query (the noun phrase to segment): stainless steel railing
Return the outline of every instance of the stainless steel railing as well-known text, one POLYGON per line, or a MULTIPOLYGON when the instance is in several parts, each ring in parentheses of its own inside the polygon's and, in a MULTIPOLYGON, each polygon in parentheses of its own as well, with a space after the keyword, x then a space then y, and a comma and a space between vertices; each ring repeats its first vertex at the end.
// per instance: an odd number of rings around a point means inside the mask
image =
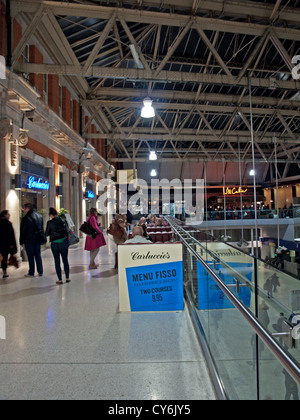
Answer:
POLYGON ((286 352, 276 340, 264 327, 255 316, 228 287, 224 282, 213 270, 201 257, 186 240, 181 233, 185 230, 179 226, 169 217, 165 217, 165 218, 179 237, 182 243, 201 264, 213 279, 226 296, 252 327, 256 333, 269 349, 281 363, 284 367, 297 382, 300 383, 300 368, 298 362, 293 357, 286 353, 286 352))

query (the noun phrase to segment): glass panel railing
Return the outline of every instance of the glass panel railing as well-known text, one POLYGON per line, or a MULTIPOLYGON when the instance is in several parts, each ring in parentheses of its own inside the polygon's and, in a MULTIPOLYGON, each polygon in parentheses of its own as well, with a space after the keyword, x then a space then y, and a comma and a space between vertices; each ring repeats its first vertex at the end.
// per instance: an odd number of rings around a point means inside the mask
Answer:
POLYGON ((203 328, 213 360, 224 387, 228 399, 237 400, 257 400, 256 364, 255 353, 251 347, 251 341, 254 335, 251 326, 243 318, 216 284, 214 280, 192 254, 188 249, 185 254, 190 262, 185 278, 187 281, 186 287, 189 294, 192 298, 195 306, 197 315, 203 328))
MULTIPOLYGON (((229 209, 225 211, 221 209, 210 210, 205 213, 204 218, 205 221, 234 220, 244 220, 255 219, 255 211, 252 207, 252 209, 237 210, 233 209, 229 209)), ((261 220, 266 219, 290 219, 300 217, 300 207, 298 208, 282 209, 276 210, 278 209, 258 209, 257 214, 257 218, 261 220)))
POLYGON ((259 372, 258 386, 259 398, 261 400, 299 400, 300 392, 300 388, 296 381, 281 364, 280 362, 263 342, 259 339, 258 348, 259 372))
MULTIPOLYGON (((256 260, 257 266, 257 277, 259 300, 259 307, 258 318, 271 333, 276 336, 279 342, 290 355, 300 363, 300 335, 297 334, 297 324, 300 324, 300 282, 299 280, 267 264, 260 260, 256 260), (288 333, 290 329, 291 334, 288 333)), ((300 332, 300 325, 299 326, 299 334, 300 332)))
POLYGON ((184 244, 184 279, 187 294, 204 332, 206 341, 227 395, 231 399, 295 399, 299 392, 300 372, 300 354, 299 350, 300 338, 300 281, 225 242, 217 241, 207 233, 191 227, 182 226, 178 221, 168 219, 175 229, 178 240, 182 240, 184 244), (295 370, 286 368, 285 363, 291 363, 295 370), (257 336, 257 325, 259 325, 259 333, 257 336))

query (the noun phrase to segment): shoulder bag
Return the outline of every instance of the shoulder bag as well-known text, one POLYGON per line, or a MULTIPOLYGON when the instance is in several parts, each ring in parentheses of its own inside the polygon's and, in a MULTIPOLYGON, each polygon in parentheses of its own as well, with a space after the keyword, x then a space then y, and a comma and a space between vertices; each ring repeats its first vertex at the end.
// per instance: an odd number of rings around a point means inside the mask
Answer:
POLYGON ((86 221, 86 222, 83 223, 79 229, 82 232, 88 236, 94 239, 95 239, 98 233, 90 224, 90 223, 86 221))
POLYGON ((39 243, 42 245, 46 244, 47 242, 47 238, 45 233, 43 229, 44 228, 39 228, 35 219, 33 215, 30 218, 33 222, 37 230, 36 230, 35 234, 37 238, 39 243))

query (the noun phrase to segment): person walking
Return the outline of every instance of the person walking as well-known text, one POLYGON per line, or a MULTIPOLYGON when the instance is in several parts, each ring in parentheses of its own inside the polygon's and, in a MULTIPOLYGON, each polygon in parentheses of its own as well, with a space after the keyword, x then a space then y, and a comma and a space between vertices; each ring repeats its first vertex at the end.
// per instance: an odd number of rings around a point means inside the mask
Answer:
POLYGON ((10 214, 8 210, 3 210, 0 214, 0 253, 2 257, 2 261, 3 279, 7 278, 9 277, 7 273, 8 257, 9 254, 13 256, 17 253, 17 246, 15 236, 15 234, 12 223, 9 221, 10 217, 10 214))
POLYGON ((97 234, 95 238, 88 236, 86 238, 85 246, 85 250, 90 252, 90 260, 89 269, 95 269, 99 266, 95 263, 95 260, 99 252, 100 248, 101 247, 106 245, 106 242, 103 234, 99 227, 98 222, 98 213, 96 208, 91 208, 87 219, 87 223, 88 223, 93 227, 97 234))
POLYGON ((23 211, 25 212, 25 216, 22 218, 20 230, 20 245, 25 247, 28 259, 29 267, 29 272, 24 277, 34 277, 35 271, 35 263, 39 277, 43 276, 43 265, 41 255, 41 244, 40 233, 44 233, 43 223, 43 219, 41 215, 33 209, 33 205, 30 203, 24 204, 23 211))
POLYGON ((46 232, 46 236, 50 236, 51 248, 55 263, 55 268, 58 279, 59 280, 55 283, 59 285, 63 284, 62 277, 61 262, 60 257, 62 258, 67 284, 71 281, 69 277, 70 270, 69 266, 68 257, 69 242, 68 235, 69 234, 67 224, 63 219, 59 217, 57 211, 53 208, 49 208, 49 216, 51 220, 47 222, 46 232))

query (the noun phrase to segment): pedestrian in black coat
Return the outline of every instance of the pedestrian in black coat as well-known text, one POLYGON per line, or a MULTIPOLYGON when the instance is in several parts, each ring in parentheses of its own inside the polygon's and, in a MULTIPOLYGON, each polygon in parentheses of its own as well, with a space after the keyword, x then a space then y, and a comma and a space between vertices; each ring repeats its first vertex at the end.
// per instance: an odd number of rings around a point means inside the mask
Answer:
POLYGON ((9 277, 7 273, 8 255, 15 255, 17 252, 17 248, 14 230, 12 224, 9 220, 10 218, 10 214, 8 210, 3 210, 0 214, 0 253, 2 257, 2 264, 1 262, 3 273, 3 278, 9 277))
POLYGON ((22 219, 20 229, 20 245, 25 247, 28 259, 29 267, 29 272, 24 277, 34 277, 35 271, 35 264, 37 269, 39 276, 43 276, 43 265, 41 255, 41 244, 39 236, 39 232, 44 232, 43 223, 43 219, 41 215, 33 209, 32 203, 25 204, 23 209, 26 215, 22 219))

